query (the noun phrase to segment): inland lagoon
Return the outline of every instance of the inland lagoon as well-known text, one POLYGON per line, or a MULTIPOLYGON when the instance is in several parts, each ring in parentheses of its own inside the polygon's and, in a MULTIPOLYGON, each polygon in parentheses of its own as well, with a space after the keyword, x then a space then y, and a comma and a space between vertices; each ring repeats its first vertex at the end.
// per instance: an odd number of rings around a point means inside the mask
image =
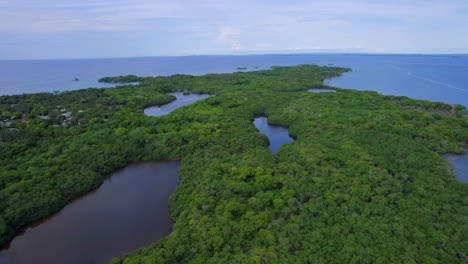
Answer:
POLYGON ((0 264, 52 263, 110 263, 112 258, 128 254, 158 241, 168 235, 172 230, 172 224, 168 203, 169 198, 179 183, 178 172, 181 163, 177 161, 165 161, 161 162, 141 162, 132 164, 112 175, 96 190, 74 200, 53 216, 26 229, 12 240, 0 253, 0 264))
POLYGON ((169 93, 169 94, 175 96, 176 100, 162 106, 158 106, 146 108, 144 112, 147 116, 165 116, 182 107, 190 105, 198 101, 206 99, 212 96, 211 95, 205 94, 185 94, 181 92, 169 93))
POLYGON ((260 133, 266 135, 270 141, 269 150, 276 155, 279 151, 282 146, 291 143, 295 140, 289 135, 288 128, 281 126, 272 125, 268 124, 268 117, 259 117, 255 118, 253 123, 260 133))

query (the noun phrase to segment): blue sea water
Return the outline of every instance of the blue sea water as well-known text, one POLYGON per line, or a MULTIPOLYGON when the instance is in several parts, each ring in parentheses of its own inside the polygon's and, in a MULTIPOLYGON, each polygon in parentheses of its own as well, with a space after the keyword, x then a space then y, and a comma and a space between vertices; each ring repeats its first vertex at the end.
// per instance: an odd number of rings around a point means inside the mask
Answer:
POLYGON ((74 90, 91 87, 110 87, 114 85, 98 83, 100 77, 132 74, 143 76, 165 76, 175 74, 183 74, 200 75, 210 73, 228 73, 238 71, 238 67, 245 67, 249 70, 267 69, 273 66, 290 66, 302 64, 311 64, 350 67, 353 71, 336 78, 326 81, 331 85, 343 88, 362 90, 371 90, 388 95, 401 95, 413 98, 461 104, 468 106, 468 55, 455 56, 447 55, 377 55, 355 54, 306 54, 302 55, 257 55, 235 56, 199 56, 98 59, 0 61, 0 95, 74 90), (72 81, 75 77, 80 79, 79 83, 72 81))

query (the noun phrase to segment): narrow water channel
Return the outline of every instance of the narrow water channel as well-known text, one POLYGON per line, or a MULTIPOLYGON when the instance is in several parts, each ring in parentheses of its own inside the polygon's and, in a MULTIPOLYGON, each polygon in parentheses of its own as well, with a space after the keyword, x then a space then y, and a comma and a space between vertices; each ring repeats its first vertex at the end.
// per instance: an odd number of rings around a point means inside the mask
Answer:
POLYGON ((47 219, 27 229, 21 234, 14 238, 10 244, 0 252, 0 264, 27 264, 31 263, 64 264, 110 263, 113 257, 121 256, 132 252, 139 248, 148 246, 171 233, 173 224, 171 220, 168 204, 168 199, 179 183, 178 172, 181 163, 177 161, 166 161, 162 162, 145 162, 132 164, 122 170, 115 173, 109 178, 96 190, 73 201, 56 214, 47 219))
POLYGON ((144 110, 145 115, 150 116, 165 116, 182 107, 190 105, 198 101, 206 99, 212 96, 207 94, 191 94, 185 95, 181 92, 169 93, 169 94, 175 96, 176 100, 162 106, 150 107, 144 110))
POLYGON ((316 93, 334 93, 337 91, 332 89, 317 88, 313 88, 306 91, 309 91, 307 92, 316 93))
POLYGON ((276 126, 268 124, 267 117, 259 117, 255 118, 253 123, 260 133, 266 135, 270 141, 269 150, 276 155, 280 149, 283 145, 288 144, 294 142, 294 139, 289 135, 288 128, 281 126, 276 126))

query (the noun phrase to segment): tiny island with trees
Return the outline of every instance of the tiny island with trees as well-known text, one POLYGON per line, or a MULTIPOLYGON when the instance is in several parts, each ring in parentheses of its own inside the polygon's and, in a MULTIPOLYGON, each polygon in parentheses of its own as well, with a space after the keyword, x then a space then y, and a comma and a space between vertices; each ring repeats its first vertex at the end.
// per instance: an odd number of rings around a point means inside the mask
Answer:
POLYGON ((346 90, 325 86, 322 81, 350 70, 344 68, 304 65, 291 67, 274 67, 269 70, 198 76, 176 75, 165 77, 138 77, 133 75, 101 78, 102 82, 119 83, 136 82, 140 84, 107 89, 94 88, 67 92, 0 96, 0 245, 6 244, 24 227, 57 212, 73 199, 98 187, 107 176, 133 162, 142 161, 177 159, 181 161, 180 176, 181 183, 172 196, 169 204, 174 225, 172 234, 162 240, 126 256, 116 256, 115 263, 466 263, 468 251, 468 184, 457 181, 449 164, 440 154, 447 153, 462 153, 468 142, 468 120, 466 107, 379 94, 375 92, 346 90), (294 142, 282 147, 277 156, 268 151, 268 139, 256 130, 252 122, 257 116, 267 116, 269 123, 288 127, 294 142), (178 92, 216 95, 162 117, 144 116, 144 108, 168 103, 176 99, 168 92, 178 92), (309 93, 309 88, 327 88, 337 90, 332 93, 309 93))

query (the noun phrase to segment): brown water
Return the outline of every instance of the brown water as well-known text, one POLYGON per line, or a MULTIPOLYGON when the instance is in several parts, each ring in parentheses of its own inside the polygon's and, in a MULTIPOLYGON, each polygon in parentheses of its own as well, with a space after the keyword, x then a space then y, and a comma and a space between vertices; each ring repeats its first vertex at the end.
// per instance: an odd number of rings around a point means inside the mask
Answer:
POLYGON ((171 232, 173 224, 171 220, 168 205, 168 199, 179 183, 178 174, 178 169, 181 164, 177 161, 167 161, 163 162, 155 162, 135 163, 114 174, 109 178, 95 191, 73 201, 55 215, 29 228, 13 239, 9 246, 0 252, 0 264, 29 263, 65 264, 109 263, 113 257, 117 257, 130 253, 139 248, 148 246, 166 236, 171 232))

